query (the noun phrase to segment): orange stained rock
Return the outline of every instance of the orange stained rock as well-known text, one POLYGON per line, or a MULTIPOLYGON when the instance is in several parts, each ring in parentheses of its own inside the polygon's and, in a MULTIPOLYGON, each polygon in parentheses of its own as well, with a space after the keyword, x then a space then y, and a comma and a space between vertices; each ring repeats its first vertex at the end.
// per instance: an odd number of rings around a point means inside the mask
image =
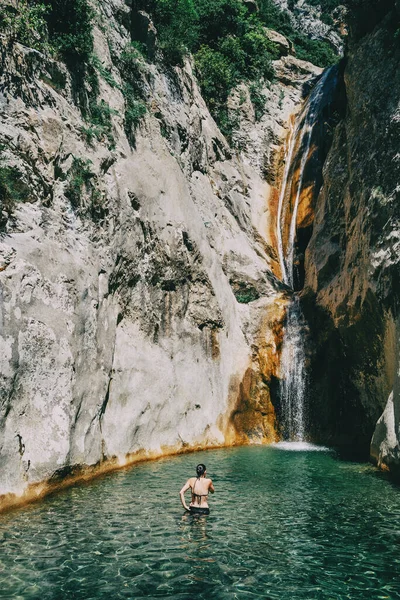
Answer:
MULTIPOLYGON (((278 204, 279 200, 279 190, 275 187, 271 187, 269 191, 269 195, 267 201, 269 208, 269 212, 270 216, 268 229, 267 234, 267 242, 272 249, 277 249, 278 244, 276 227, 277 219, 278 204)), ((281 278, 282 275, 277 252, 275 252, 274 260, 271 263, 271 270, 275 276, 281 278)))
MULTIPOLYGON (((301 135, 296 141, 293 162, 294 168, 290 173, 286 185, 285 196, 283 202, 283 223, 281 223, 282 233, 282 242, 285 253, 289 237, 292 217, 294 209, 301 177, 300 167, 301 163, 301 150, 300 145, 301 135)), ((310 226, 313 222, 314 218, 315 192, 315 182, 310 173, 309 163, 316 149, 315 143, 309 150, 301 184, 301 190, 297 215, 296 226, 296 230, 310 226)), ((277 203, 282 190, 278 190, 278 200, 272 203, 277 206, 274 212, 275 218, 273 219, 275 230, 278 226, 277 219, 278 208, 277 203)), ((277 247, 276 234, 275 236, 275 247, 277 247)), ((283 180, 280 186, 284 185, 283 180)), ((280 179, 284 176, 281 174, 280 179)))
MULTIPOLYGON (((299 229, 309 227, 314 221, 315 204, 316 198, 315 181, 313 177, 304 178, 303 181, 299 204, 297 219, 297 228, 299 229)), ((313 155, 317 148, 314 144, 310 149, 307 161, 307 163, 312 159, 313 155)), ((307 164, 306 166, 305 173, 307 173, 307 164)))
POLYGON ((55 493, 77 484, 87 483, 94 479, 122 469, 128 468, 137 463, 165 458, 175 455, 183 454, 226 447, 231 445, 230 443, 216 444, 209 444, 205 440, 203 443, 190 446, 180 443, 176 445, 163 447, 158 451, 151 451, 141 450, 123 457, 113 457, 93 466, 85 465, 78 465, 72 469, 71 474, 58 481, 51 480, 29 485, 22 494, 6 494, 0 496, 0 512, 14 509, 39 500, 52 493, 55 493))
POLYGON ((277 441, 279 437, 277 429, 276 414, 271 398, 270 386, 273 378, 279 377, 280 354, 283 336, 283 325, 287 301, 282 295, 268 306, 260 328, 259 333, 253 344, 253 355, 251 363, 240 381, 235 377, 232 383, 231 412, 226 428, 226 435, 231 444, 270 443, 277 441))
POLYGON ((312 184, 307 187, 308 188, 303 188, 300 198, 297 220, 297 229, 307 228, 307 227, 311 226, 314 220, 315 213, 314 212, 314 185, 312 184))

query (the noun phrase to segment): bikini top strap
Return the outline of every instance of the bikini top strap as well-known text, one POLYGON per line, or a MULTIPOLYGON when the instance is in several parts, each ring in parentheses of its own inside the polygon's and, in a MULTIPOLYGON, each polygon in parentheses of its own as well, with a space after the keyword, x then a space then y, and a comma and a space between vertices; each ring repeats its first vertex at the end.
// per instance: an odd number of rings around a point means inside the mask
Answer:
POLYGON ((195 485, 197 481, 200 478, 196 478, 196 480, 193 485, 192 492, 192 494, 196 496, 201 498, 202 497, 206 497, 209 495, 207 494, 196 494, 195 491, 195 485))

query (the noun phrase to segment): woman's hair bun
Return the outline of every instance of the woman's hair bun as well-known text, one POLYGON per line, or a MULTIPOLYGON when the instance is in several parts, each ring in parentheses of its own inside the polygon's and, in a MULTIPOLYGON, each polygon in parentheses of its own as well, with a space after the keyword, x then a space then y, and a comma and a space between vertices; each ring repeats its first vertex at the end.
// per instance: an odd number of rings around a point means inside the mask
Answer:
POLYGON ((206 466, 203 464, 198 464, 196 468, 196 472, 198 477, 200 477, 204 474, 206 470, 206 466))

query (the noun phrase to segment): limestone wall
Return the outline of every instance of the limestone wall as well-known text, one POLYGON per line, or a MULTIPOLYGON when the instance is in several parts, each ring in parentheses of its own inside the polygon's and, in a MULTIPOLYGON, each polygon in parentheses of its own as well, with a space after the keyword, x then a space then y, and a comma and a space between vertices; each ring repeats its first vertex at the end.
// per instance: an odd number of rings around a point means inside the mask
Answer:
POLYGON ((0 253, 0 493, 3 506, 40 494, 71 478, 82 477, 143 458, 197 448, 243 442, 264 442, 276 439, 275 413, 270 394, 271 379, 277 375, 280 337, 285 302, 274 275, 277 257, 273 248, 275 202, 280 177, 265 181, 265 169, 279 174, 289 115, 300 108, 305 86, 321 71, 292 57, 282 57, 276 68, 292 74, 289 80, 280 78, 265 92, 269 108, 257 124, 248 99, 238 108, 245 151, 239 152, 229 147, 210 115, 199 92, 190 61, 169 73, 150 63, 143 66, 149 99, 148 111, 136 133, 136 144, 129 143, 123 127, 124 100, 120 90, 122 76, 114 59, 128 43, 129 6, 118 0, 100 9, 95 34, 95 52, 117 85, 100 78, 100 100, 112 108, 112 140, 87 138, 85 122, 73 99, 71 78, 65 67, 32 50, 0 38, 2 68, 0 102, 1 164, 16 168, 29 197, 12 207, 2 206, 0 253), (77 206, 68 192, 79 160, 87 175, 77 206), (57 84, 57 73, 66 81, 62 90, 57 84))

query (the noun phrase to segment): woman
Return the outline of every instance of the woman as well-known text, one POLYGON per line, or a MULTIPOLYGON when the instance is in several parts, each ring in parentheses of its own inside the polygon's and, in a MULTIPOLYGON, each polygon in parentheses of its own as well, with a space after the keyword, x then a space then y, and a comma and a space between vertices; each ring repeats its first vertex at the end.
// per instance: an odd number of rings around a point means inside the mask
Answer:
POLYGON ((183 507, 192 514, 200 514, 209 515, 209 509, 207 500, 209 492, 214 494, 215 490, 212 481, 206 477, 206 466, 203 464, 199 464, 196 468, 197 477, 191 477, 180 491, 180 497, 183 507), (192 500, 189 506, 186 505, 184 494, 191 488, 192 496, 192 500))

